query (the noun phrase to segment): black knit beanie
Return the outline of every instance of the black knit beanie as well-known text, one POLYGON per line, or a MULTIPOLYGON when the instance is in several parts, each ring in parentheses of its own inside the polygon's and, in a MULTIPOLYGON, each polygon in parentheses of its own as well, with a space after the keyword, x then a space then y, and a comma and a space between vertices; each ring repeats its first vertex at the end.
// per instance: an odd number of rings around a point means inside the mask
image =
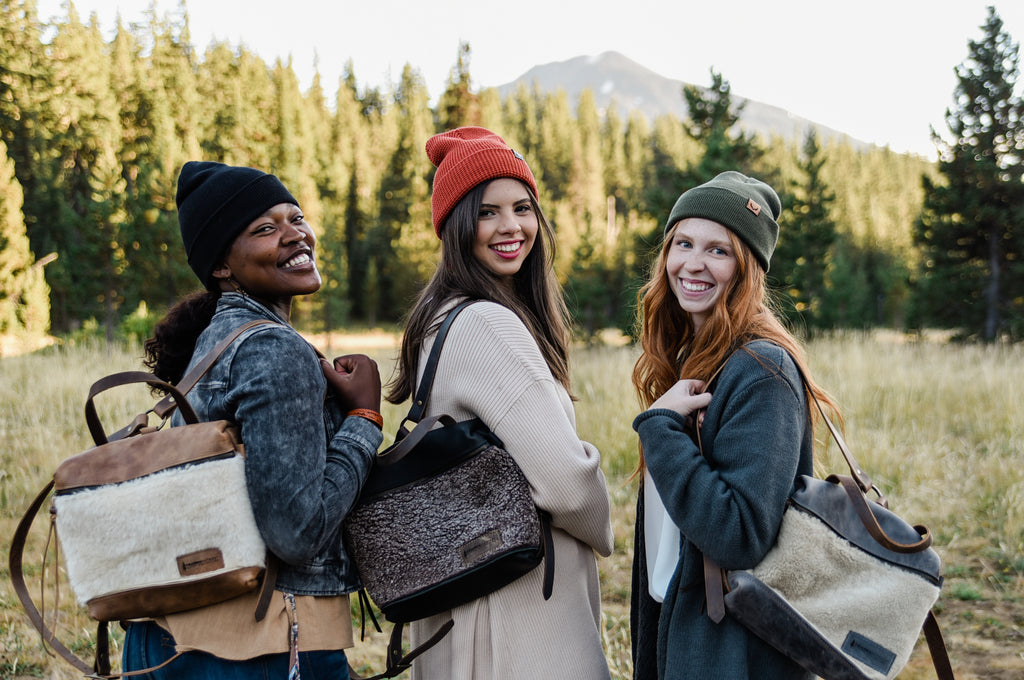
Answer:
POLYGON ((221 262, 233 240, 246 226, 273 206, 283 203, 299 204, 276 176, 248 167, 237 167, 209 161, 188 161, 179 174, 176 198, 180 231, 190 267, 208 290, 218 290, 218 285, 211 273, 221 262))
POLYGON ((720 223, 736 234, 751 250, 765 271, 769 270, 769 263, 778 239, 779 227, 776 221, 781 213, 781 202, 775 191, 766 183, 734 171, 726 171, 709 181, 685 192, 676 200, 665 227, 665 235, 679 221, 688 217, 700 217, 720 223))

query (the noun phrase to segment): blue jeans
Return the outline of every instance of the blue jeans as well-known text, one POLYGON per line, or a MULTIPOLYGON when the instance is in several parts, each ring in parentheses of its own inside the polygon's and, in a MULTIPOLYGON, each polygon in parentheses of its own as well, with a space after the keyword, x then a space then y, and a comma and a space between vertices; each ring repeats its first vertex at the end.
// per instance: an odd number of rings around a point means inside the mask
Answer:
MULTIPOLYGON (((287 680, 289 669, 289 653, 271 654, 244 661, 225 660, 204 652, 191 651, 183 654, 163 668, 142 676, 133 676, 133 680, 287 680)), ((122 666, 124 671, 139 670, 159 665, 174 655, 175 642, 171 635, 153 622, 133 622, 128 625, 123 647, 122 666)), ((302 680, 349 680, 347 656, 342 650, 300 652, 299 666, 302 680)))

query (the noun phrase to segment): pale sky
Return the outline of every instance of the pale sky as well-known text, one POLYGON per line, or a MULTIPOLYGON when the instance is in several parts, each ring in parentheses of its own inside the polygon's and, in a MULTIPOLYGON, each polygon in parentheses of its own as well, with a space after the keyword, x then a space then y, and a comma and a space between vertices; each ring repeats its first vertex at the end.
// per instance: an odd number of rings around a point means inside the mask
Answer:
MULTIPOLYGON (((332 96, 345 63, 351 59, 359 86, 386 86, 397 81, 406 63, 420 72, 433 101, 440 94, 455 63, 460 40, 470 43, 470 72, 475 89, 506 84, 536 65, 614 50, 662 76, 708 86, 712 67, 730 82, 733 94, 779 107, 862 140, 934 157, 928 125, 946 132, 943 116, 955 88, 954 68, 967 57, 969 39, 980 39, 988 4, 993 4, 1015 42, 1024 41, 1024 0, 864 0, 840 3, 823 0, 676 0, 511 0, 499 3, 486 0, 192 0, 186 3, 193 43, 201 54, 213 39, 247 47, 269 62, 289 59, 305 88, 318 67, 327 95, 332 96)), ((141 21, 151 0, 77 0, 74 4, 83 21, 95 12, 105 36, 110 37, 118 11, 125 22, 141 21)), ((65 0, 37 0, 40 19, 64 16, 65 0)), ((159 14, 176 13, 179 0, 153 0, 159 14)))

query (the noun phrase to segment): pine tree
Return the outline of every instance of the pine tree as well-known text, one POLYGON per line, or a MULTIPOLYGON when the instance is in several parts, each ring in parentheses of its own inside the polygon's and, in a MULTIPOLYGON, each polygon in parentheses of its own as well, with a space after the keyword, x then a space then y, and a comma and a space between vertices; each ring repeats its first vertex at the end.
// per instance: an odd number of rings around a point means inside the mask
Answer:
POLYGON ((361 114, 350 60, 338 83, 333 111, 326 122, 326 148, 322 153, 323 175, 319 183, 323 210, 323 237, 318 246, 318 266, 325 282, 318 296, 322 330, 329 331, 347 324, 353 309, 349 293, 353 285, 352 272, 360 263, 353 261, 353 246, 362 235, 362 218, 359 207, 357 161, 357 150, 364 135, 365 120, 361 114))
POLYGON ((437 111, 437 130, 442 131, 468 125, 480 125, 480 118, 475 95, 471 91, 470 63, 471 51, 470 45, 462 41, 459 46, 456 63, 449 75, 446 88, 438 100, 437 111))
MULTIPOLYGON (((20 187, 22 198, 19 209, 23 215, 23 225, 32 252, 50 254, 55 252, 55 243, 50 237, 45 208, 50 202, 51 136, 57 125, 57 117, 51 105, 53 88, 50 61, 41 42, 41 30, 34 0, 0 2, 0 139, 6 146, 6 155, 12 160, 16 181, 20 187)), ((33 322, 33 326, 50 327, 48 317, 44 323, 33 322)), ((36 274, 42 278, 44 274, 40 267, 36 274)), ((45 274, 48 281, 53 270, 45 274)))
POLYGON ((707 181, 724 171, 733 170, 751 174, 763 153, 752 135, 736 129, 744 104, 733 105, 730 83, 712 68, 710 88, 702 88, 692 85, 684 85, 684 94, 688 109, 687 133, 695 140, 703 145, 705 151, 699 162, 688 169, 684 180, 687 186, 694 186, 707 181))
POLYGON ((553 93, 545 94, 538 108, 540 124, 536 148, 531 156, 525 156, 533 169, 536 164, 542 168, 544 200, 546 205, 563 200, 568 194, 572 171, 574 139, 578 133, 566 91, 561 88, 553 93))
POLYGON ((793 207, 783 213, 779 241, 772 259, 770 276, 781 283, 780 288, 787 300, 785 306, 801 318, 803 325, 809 328, 821 328, 824 324, 824 307, 827 303, 826 273, 831 251, 836 239, 836 226, 831 216, 831 206, 835 196, 822 178, 822 169, 826 160, 817 141, 814 127, 808 129, 804 140, 802 157, 799 167, 803 178, 794 189, 793 207))
POLYGON ((933 132, 933 138, 940 153, 939 166, 942 183, 924 176, 925 203, 914 236, 925 255, 916 301, 921 320, 951 328, 992 341, 1005 334, 1018 339, 1024 336, 1024 277, 1020 268, 1024 255, 1024 185, 1021 180, 1024 173, 1024 103, 1015 90, 1018 74, 1019 46, 1008 36, 994 8, 990 7, 981 40, 970 40, 968 58, 958 67, 953 106, 945 112, 951 140, 933 132))
POLYGON ((130 31, 119 22, 111 48, 111 79, 119 111, 121 138, 118 156, 124 182, 125 219, 122 229, 128 266, 118 277, 126 310, 137 309, 144 303, 156 313, 174 303, 181 294, 196 287, 197 283, 182 253, 175 206, 176 173, 183 160, 167 90, 159 81, 160 72, 149 67, 140 44, 154 44, 153 30, 171 30, 153 23, 130 31))
POLYGON ((25 336, 29 338, 41 336, 48 330, 49 318, 49 291, 45 283, 42 270, 43 262, 36 261, 31 250, 27 236, 22 212, 23 192, 14 175, 13 162, 9 159, 5 143, 0 139, 0 335, 25 336))
POLYGON ((50 106, 61 114, 48 142, 48 157, 41 167, 48 189, 39 205, 39 231, 46 236, 44 251, 55 251, 61 256, 47 268, 54 326, 60 330, 70 330, 84 319, 94 319, 104 327, 108 338, 112 338, 119 321, 119 310, 123 300, 117 279, 127 265, 123 225, 124 182, 116 151, 120 146, 120 128, 116 101, 112 90, 109 57, 97 25, 84 26, 70 4, 67 18, 57 25, 57 32, 50 46, 55 93, 50 106))
POLYGON ((433 272, 435 266, 436 238, 431 227, 429 204, 429 186, 426 179, 432 166, 422 148, 432 129, 432 121, 427 104, 428 96, 421 76, 406 64, 394 98, 396 104, 391 113, 396 119, 398 134, 397 142, 389 164, 380 184, 379 221, 371 233, 371 258, 376 264, 375 270, 379 278, 377 318, 393 322, 400 320, 411 301, 433 272))

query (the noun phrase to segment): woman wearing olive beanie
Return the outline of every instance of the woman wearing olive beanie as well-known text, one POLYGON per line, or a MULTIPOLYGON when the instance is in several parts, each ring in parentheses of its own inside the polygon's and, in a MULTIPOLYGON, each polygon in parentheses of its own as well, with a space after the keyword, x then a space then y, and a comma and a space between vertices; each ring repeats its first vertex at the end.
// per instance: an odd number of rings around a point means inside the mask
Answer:
POLYGON ((641 446, 631 602, 631 632, 635 680, 802 680, 813 677, 728 616, 716 623, 709 617, 705 599, 703 561, 705 554, 724 569, 753 568, 774 544, 787 499, 799 474, 812 474, 814 445, 811 394, 834 408, 834 403, 810 378, 801 346, 771 312, 764 279, 778 238, 781 203, 775 191, 762 181, 731 170, 683 193, 672 208, 665 227, 665 240, 650 279, 641 292, 641 353, 633 372, 633 382, 644 410, 633 421, 641 446), (806 390, 799 371, 808 377, 806 390))

